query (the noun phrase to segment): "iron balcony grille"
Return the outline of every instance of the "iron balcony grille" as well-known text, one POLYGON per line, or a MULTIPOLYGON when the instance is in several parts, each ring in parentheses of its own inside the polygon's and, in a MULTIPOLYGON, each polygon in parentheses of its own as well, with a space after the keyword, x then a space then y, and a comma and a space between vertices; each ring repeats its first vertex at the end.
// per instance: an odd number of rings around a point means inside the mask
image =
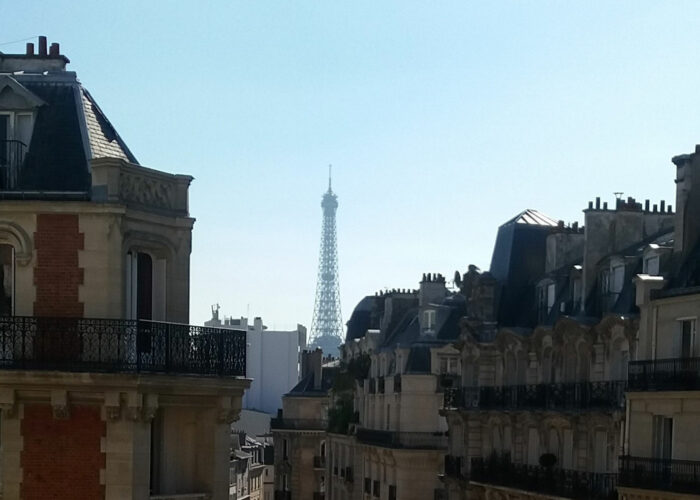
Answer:
POLYGON ((325 431, 328 426, 328 422, 322 420, 310 419, 301 419, 279 418, 272 418, 270 425, 271 429, 286 430, 306 430, 325 431))
POLYGON ((424 449, 447 449, 447 436, 442 432, 403 432, 358 428, 356 435, 358 441, 367 444, 389 448, 424 449))
POLYGON ((680 493, 700 493, 700 461, 642 458, 623 455, 620 459, 620 468, 619 485, 623 486, 680 493))
POLYGON ((653 360, 635 361, 629 363, 628 368, 629 390, 634 391, 693 390, 700 390, 700 358, 684 358, 653 360))
POLYGON ((51 370, 79 372, 113 372, 168 373, 218 376, 246 376, 246 335, 244 331, 141 320, 66 318, 6 316, 0 318, 0 368, 7 369, 51 370))
POLYGON ((445 389, 443 402, 444 408, 458 408, 478 410, 549 410, 560 411, 575 410, 575 411, 600 409, 605 410, 622 410, 625 406, 626 381, 601 381, 597 382, 584 382, 504 386, 489 386, 445 389))
POLYGON ((0 140, 0 190, 11 190, 17 188, 27 149, 27 145, 20 141, 16 140, 0 140))
POLYGON ((617 498, 617 475, 613 473, 597 473, 544 467, 521 464, 513 464, 510 460, 498 457, 488 459, 473 458, 471 462, 470 481, 508 487, 533 492, 579 500, 611 500, 617 498))

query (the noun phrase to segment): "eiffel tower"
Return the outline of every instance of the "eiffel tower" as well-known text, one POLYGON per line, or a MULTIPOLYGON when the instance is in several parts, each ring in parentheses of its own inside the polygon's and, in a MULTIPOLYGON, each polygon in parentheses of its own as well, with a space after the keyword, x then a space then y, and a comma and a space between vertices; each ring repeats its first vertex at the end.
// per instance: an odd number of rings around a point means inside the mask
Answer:
POLYGON ((339 287, 337 253, 336 226, 336 211, 338 206, 337 195, 332 191, 331 178, 331 168, 329 165, 329 175, 328 190, 323 196, 321 205, 323 212, 322 232, 320 248, 318 276, 314 310, 310 336, 310 347, 317 347, 323 350, 324 355, 339 356, 338 347, 343 341, 343 331, 339 287))

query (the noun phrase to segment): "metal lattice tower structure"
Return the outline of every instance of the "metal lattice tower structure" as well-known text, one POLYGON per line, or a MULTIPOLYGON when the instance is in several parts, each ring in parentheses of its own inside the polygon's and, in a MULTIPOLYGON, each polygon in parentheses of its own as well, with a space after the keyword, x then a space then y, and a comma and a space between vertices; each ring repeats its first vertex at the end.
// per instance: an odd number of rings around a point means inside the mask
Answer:
POLYGON ((324 194, 321 204, 323 211, 322 233, 320 248, 318 277, 313 317, 310 335, 310 344, 314 347, 320 347, 326 355, 338 355, 337 347, 343 342, 343 333, 339 286, 336 229, 336 211, 338 206, 337 195, 332 191, 331 180, 331 168, 329 165, 329 178, 328 191, 324 194))

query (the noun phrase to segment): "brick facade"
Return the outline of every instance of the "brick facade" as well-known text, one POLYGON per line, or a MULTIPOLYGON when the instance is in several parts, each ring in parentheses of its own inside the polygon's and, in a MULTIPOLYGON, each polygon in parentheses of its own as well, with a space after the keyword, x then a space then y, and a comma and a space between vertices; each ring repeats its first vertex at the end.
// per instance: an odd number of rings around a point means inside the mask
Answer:
POLYGON ((37 229, 34 236, 37 259, 34 279, 36 287, 36 299, 34 305, 34 316, 83 317, 84 305, 79 299, 79 287, 83 282, 83 269, 79 267, 79 251, 84 248, 84 234, 79 232, 79 216, 75 214, 37 214, 37 229))
POLYGON ((73 405, 70 409, 70 416, 66 419, 54 419, 51 406, 43 404, 29 404, 25 406, 21 427, 23 439, 23 450, 21 454, 21 465, 23 469, 21 496, 22 500, 95 500, 104 498, 104 488, 100 483, 100 469, 105 468, 105 455, 101 450, 101 439, 105 434, 105 422, 101 420, 99 407, 73 405))

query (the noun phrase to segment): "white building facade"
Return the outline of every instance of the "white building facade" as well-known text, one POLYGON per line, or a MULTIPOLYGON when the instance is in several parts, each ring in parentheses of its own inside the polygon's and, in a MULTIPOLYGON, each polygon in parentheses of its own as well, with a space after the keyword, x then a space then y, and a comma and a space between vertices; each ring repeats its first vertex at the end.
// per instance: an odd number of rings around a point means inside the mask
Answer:
POLYGON ((243 330, 247 331, 247 358, 246 377, 252 379, 251 387, 244 395, 243 408, 256 410, 274 415, 282 405, 282 396, 298 383, 300 353, 306 346, 307 328, 299 324, 295 330, 285 331, 268 330, 260 317, 254 317, 252 324, 244 317, 237 319, 231 318, 219 319, 218 307, 212 310, 212 319, 206 322, 204 326, 215 326, 243 330))

